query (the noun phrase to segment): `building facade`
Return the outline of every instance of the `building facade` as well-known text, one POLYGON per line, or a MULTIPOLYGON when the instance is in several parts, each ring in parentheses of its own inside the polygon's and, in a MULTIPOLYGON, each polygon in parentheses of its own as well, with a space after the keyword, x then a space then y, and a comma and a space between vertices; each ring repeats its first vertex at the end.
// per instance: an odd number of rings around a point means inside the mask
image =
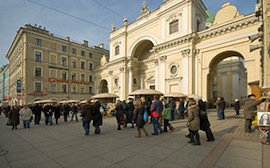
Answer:
POLYGON ((23 104, 32 102, 38 99, 54 99, 58 100, 69 99, 88 99, 91 95, 95 93, 94 78, 94 71, 95 67, 99 66, 101 58, 108 59, 109 51, 105 49, 103 44, 91 48, 86 40, 82 44, 72 41, 69 37, 63 38, 54 35, 44 28, 30 25, 27 24, 19 29, 13 42, 6 56, 10 64, 10 86, 9 84, 10 92, 11 104, 23 104))
POLYGON ((5 65, 0 68, 0 105, 2 105, 6 103, 8 103, 9 97, 9 65, 5 65))
MULTIPOLYGON (((158 90, 165 94, 173 92, 179 92, 185 94, 196 94, 200 95, 209 102, 214 102, 213 89, 213 73, 218 64, 224 59, 230 57, 235 56, 244 60, 244 64, 247 74, 247 83, 255 81, 262 81, 262 76, 261 57, 259 51, 249 52, 250 43, 248 36, 256 34, 257 28, 261 23, 254 13, 245 16, 240 14, 235 6, 225 3, 217 13, 214 20, 213 24, 206 28, 206 21, 207 17, 206 8, 201 0, 165 0, 157 9, 151 12, 147 10, 147 5, 143 5, 141 15, 135 21, 129 24, 127 18, 123 22, 123 26, 117 29, 114 26, 110 35, 110 59, 99 67, 97 67, 95 84, 98 88, 98 92, 107 92, 118 94, 121 99, 126 99, 131 92, 137 89, 150 88, 158 90)), ((247 94, 252 91, 246 83, 247 94)))

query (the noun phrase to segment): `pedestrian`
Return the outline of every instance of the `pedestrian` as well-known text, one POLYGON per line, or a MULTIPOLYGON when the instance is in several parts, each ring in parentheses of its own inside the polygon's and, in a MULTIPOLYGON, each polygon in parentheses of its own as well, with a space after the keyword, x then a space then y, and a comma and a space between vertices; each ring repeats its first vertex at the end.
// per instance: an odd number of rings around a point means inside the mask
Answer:
POLYGON ((19 114, 20 114, 23 121, 23 124, 24 128, 30 128, 30 120, 33 115, 32 110, 26 105, 25 104, 21 110, 20 108, 19 114))
POLYGON ((262 100, 255 101, 255 97, 257 97, 253 94, 249 94, 251 95, 248 95, 248 99, 245 103, 244 108, 245 127, 245 132, 248 133, 252 133, 251 129, 252 121, 255 117, 255 115, 257 111, 257 105, 258 105, 266 100, 264 99, 260 99, 262 100))
POLYGON ((85 132, 85 135, 88 136, 90 132, 90 123, 93 118, 92 114, 93 106, 94 105, 90 105, 90 103, 88 100, 87 104, 83 105, 81 111, 82 122, 82 126, 85 132))
POLYGON ((19 111, 20 110, 19 107, 16 105, 12 107, 11 108, 9 115, 9 118, 11 122, 12 128, 13 129, 17 129, 17 125, 21 124, 20 123, 19 114, 20 116, 19 111))
POLYGON ((115 108, 116 113, 117 127, 118 125, 117 130, 121 130, 121 126, 123 123, 124 122, 125 122, 124 112, 123 105, 119 99, 118 99, 116 103, 116 107, 115 108))
POLYGON ((69 104, 65 104, 62 106, 62 110, 60 110, 64 112, 63 113, 64 121, 67 122, 67 118, 68 118, 70 110, 70 108, 69 104))
POLYGON ((236 115, 239 115, 240 105, 240 103, 238 99, 235 99, 234 109, 236 113, 236 115))
POLYGON ((98 100, 99 99, 95 99, 94 102, 92 113, 93 117, 93 125, 95 128, 95 134, 100 134, 101 132, 100 127, 102 124, 102 115, 100 111, 101 111, 101 108, 103 108, 103 112, 105 110, 103 106, 102 106, 98 100))
POLYGON ((178 119, 184 119, 185 117, 185 112, 186 108, 185 107, 185 103, 183 98, 180 98, 180 101, 178 107, 179 116, 178 119))
POLYGON ((200 145, 200 137, 198 132, 200 128, 200 122, 199 111, 199 107, 194 99, 189 99, 188 108, 188 119, 187 124, 189 131, 190 137, 190 141, 188 141, 188 143, 192 143, 194 145, 200 145))
POLYGON ((159 118, 161 117, 163 109, 163 105, 161 101, 158 99, 160 98, 159 95, 155 95, 154 98, 154 100, 152 104, 151 105, 150 110, 152 118, 153 127, 154 131, 152 134, 153 135, 157 135, 160 133, 158 132, 159 130, 161 134, 163 131, 159 122, 159 118))
POLYGON ((53 123, 52 122, 52 118, 55 108, 49 103, 47 103, 44 107, 43 109, 45 118, 45 125, 52 125, 53 123))
POLYGON ((169 106, 171 110, 170 115, 171 115, 170 120, 173 121, 174 121, 175 117, 174 113, 175 115, 174 111, 175 113, 176 105, 176 104, 173 98, 170 98, 169 101, 169 106))
POLYGON ((145 136, 148 136, 148 132, 146 130, 144 126, 145 125, 147 121, 144 120, 144 112, 146 111, 146 107, 144 106, 143 101, 142 103, 139 99, 137 100, 136 100, 135 104, 134 108, 135 107, 134 111, 133 120, 135 121, 137 130, 137 133, 135 137, 140 138, 141 136, 141 129, 144 132, 145 136))
POLYGON ((134 107, 133 100, 134 99, 130 98, 127 100, 129 101, 126 105, 126 118, 125 127, 127 127, 127 124, 130 123, 132 125, 131 128, 134 128, 133 116, 134 112, 134 107))
POLYGON ((215 103, 215 106, 216 104, 218 111, 217 109, 217 114, 218 120, 224 120, 225 118, 225 114, 224 113, 226 105, 225 101, 223 97, 218 97, 215 103))
POLYGON ((71 113, 72 113, 71 117, 71 121, 73 121, 73 117, 75 116, 76 122, 78 122, 78 118, 77 114, 78 112, 78 108, 77 104, 73 103, 71 106, 71 113))
POLYGON ((34 119, 34 123, 35 125, 39 125, 40 123, 41 118, 42 106, 41 105, 37 103, 33 108, 33 111, 32 109, 35 118, 34 119))
POLYGON ((173 127, 169 122, 171 119, 171 113, 172 111, 169 104, 166 103, 165 106, 165 108, 162 114, 164 125, 164 129, 163 127, 164 132, 167 132, 167 128, 168 126, 171 131, 175 130, 174 129, 173 127))
POLYGON ((205 132, 207 139, 208 142, 212 141, 216 140, 215 139, 210 127, 211 125, 209 120, 208 117, 206 110, 206 106, 205 102, 203 102, 201 97, 196 98, 198 99, 198 105, 200 112, 200 130, 203 130, 205 132))
POLYGON ((55 124, 58 125, 58 121, 61 116, 60 107, 61 109, 60 105, 55 104, 54 107, 54 112, 55 124))

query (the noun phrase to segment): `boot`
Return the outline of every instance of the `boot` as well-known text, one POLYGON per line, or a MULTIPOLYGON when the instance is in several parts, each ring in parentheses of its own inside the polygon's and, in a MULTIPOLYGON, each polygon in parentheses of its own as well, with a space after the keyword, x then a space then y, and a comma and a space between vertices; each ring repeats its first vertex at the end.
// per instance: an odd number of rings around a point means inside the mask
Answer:
POLYGON ((121 130, 121 126, 119 124, 117 129, 120 130, 121 130))
POLYGON ((144 127, 140 129, 144 130, 143 131, 146 137, 147 135, 148 137, 148 133, 144 127))
POLYGON ((189 143, 194 143, 195 142, 193 133, 190 133, 190 141, 187 142, 189 143))
POLYGON ((137 135, 134 137, 139 138, 141 137, 141 131, 137 131, 137 135))
POLYGON ((196 133, 195 136, 195 143, 194 141, 193 145, 201 145, 200 141, 200 137, 198 133, 196 133))

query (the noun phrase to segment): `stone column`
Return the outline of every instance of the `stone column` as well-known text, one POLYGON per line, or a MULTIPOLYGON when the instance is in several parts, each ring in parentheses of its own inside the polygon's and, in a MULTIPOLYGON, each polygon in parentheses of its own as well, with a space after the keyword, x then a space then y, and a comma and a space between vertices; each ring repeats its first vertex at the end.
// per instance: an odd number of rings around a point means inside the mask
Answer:
POLYGON ((128 69, 129 83, 129 93, 128 91, 129 95, 133 90, 133 67, 129 67, 128 69))
POLYGON ((109 93, 113 93, 113 71, 109 71, 109 75, 110 75, 108 84, 109 86, 108 85, 109 93))
POLYGON ((120 68, 120 73, 121 71, 120 78, 120 99, 124 100, 125 98, 125 92, 126 88, 125 83, 125 71, 124 73, 125 69, 124 67, 122 68, 120 68))
POLYGON ((160 69, 159 78, 160 76, 159 83, 160 85, 159 90, 160 92, 165 93, 166 87, 165 89, 165 84, 166 68, 166 62, 167 56, 163 56, 159 58, 160 62, 160 69))
POLYGON ((159 90, 159 85, 158 87, 159 79, 159 71, 158 60, 156 60, 154 61, 155 67, 155 90, 159 90))
POLYGON ((186 49, 186 50, 181 51, 183 57, 182 61, 182 65, 183 79, 183 88, 181 88, 181 92, 185 94, 189 94, 193 92, 190 91, 190 84, 191 84, 189 79, 190 79, 192 74, 190 74, 190 68, 189 61, 190 49, 186 49))

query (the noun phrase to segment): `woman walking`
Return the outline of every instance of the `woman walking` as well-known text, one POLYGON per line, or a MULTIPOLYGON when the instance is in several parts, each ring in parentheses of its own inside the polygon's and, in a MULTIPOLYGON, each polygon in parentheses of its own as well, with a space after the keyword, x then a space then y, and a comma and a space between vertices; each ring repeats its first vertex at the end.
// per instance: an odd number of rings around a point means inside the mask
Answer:
POLYGON ((188 120, 187 124, 190 134, 190 141, 187 143, 192 143, 194 145, 200 145, 200 137, 198 132, 200 128, 200 121, 199 112, 199 108, 194 99, 190 99, 188 105, 188 120))
POLYGON ((12 125, 12 129, 17 129, 17 124, 18 126, 20 122, 19 121, 19 107, 15 105, 15 106, 12 107, 10 112, 9 117, 10 120, 12 125))
POLYGON ((133 120, 135 121, 137 129, 137 133, 135 137, 139 138, 140 136, 141 138, 141 129, 144 132, 145 136, 148 136, 148 134, 145 128, 144 127, 144 126, 146 122, 143 117, 144 115, 145 110, 146 110, 143 104, 140 100, 136 100, 135 105, 134 115, 133 120))

